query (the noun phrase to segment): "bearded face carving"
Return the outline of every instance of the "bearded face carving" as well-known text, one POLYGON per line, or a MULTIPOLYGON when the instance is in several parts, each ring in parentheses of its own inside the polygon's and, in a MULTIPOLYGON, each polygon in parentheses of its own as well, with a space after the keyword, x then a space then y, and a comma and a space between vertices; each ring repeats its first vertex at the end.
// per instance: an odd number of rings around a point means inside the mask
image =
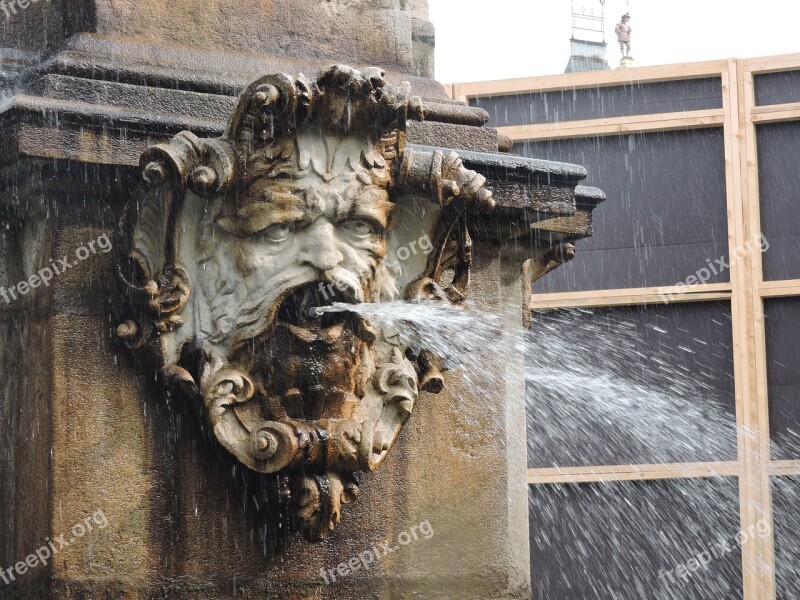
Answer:
POLYGON ((465 298, 471 249, 465 214, 494 208, 481 176, 464 168, 457 154, 405 145, 405 120, 425 118, 423 102, 409 95, 409 85, 388 86, 377 68, 361 72, 340 65, 323 72, 314 83, 280 74, 261 78, 245 89, 223 138, 204 140, 186 132, 143 153, 141 164, 148 189, 127 209, 118 229, 119 273, 127 301, 117 333, 132 348, 154 357, 167 384, 176 385, 203 405, 217 441, 250 470, 280 476, 285 497, 306 537, 317 540, 340 521, 341 505, 356 498, 358 472, 376 470, 389 452, 418 400, 420 390, 441 391, 441 361, 429 351, 405 346, 399 336, 351 311, 319 312, 313 309, 338 303, 351 304, 422 298, 459 304, 465 298), (397 205, 409 196, 424 196, 438 206, 439 220, 433 232, 434 248, 423 272, 402 276, 386 260, 397 205), (449 286, 439 284, 445 269, 456 272, 449 286))

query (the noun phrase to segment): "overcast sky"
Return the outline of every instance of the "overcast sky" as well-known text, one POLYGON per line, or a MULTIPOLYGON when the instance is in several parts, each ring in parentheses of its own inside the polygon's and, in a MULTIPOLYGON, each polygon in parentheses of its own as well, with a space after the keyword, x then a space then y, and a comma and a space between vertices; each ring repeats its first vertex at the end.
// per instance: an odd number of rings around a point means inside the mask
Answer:
MULTIPOLYGON (((798 25, 800 21, 800 3, 796 0, 766 0, 739 2, 726 0, 606 0, 605 9, 609 64, 618 67, 620 55, 613 28, 625 11, 631 12, 632 52, 636 66, 641 66, 725 58, 743 58, 800 52, 798 25)), ((571 0, 429 0, 430 17, 437 30, 436 79, 445 83, 475 81, 562 73, 569 59, 571 28, 571 0)), ((575 0, 576 7, 599 8, 600 0, 575 0)))

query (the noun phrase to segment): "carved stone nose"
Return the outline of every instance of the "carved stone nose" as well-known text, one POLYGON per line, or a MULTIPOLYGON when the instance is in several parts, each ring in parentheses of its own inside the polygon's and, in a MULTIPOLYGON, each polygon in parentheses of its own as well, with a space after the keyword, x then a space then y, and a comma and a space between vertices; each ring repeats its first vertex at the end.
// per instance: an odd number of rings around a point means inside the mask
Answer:
POLYGON ((340 265, 344 258, 342 253, 339 249, 333 225, 325 220, 311 225, 304 233, 300 258, 301 263, 309 265, 323 272, 331 270, 340 265))

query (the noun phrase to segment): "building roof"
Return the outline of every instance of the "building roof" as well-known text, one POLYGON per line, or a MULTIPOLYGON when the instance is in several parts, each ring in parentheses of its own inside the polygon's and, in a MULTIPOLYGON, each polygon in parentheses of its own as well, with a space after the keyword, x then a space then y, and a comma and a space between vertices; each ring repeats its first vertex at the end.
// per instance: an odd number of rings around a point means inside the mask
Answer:
POLYGON ((599 42, 577 39, 573 37, 570 41, 571 43, 571 56, 564 73, 604 70, 610 70, 606 57, 606 50, 607 46, 605 42, 599 42))
POLYGON ((567 73, 606 70, 610 70, 610 67, 606 59, 596 58, 598 57, 575 56, 571 56, 564 73, 567 73))

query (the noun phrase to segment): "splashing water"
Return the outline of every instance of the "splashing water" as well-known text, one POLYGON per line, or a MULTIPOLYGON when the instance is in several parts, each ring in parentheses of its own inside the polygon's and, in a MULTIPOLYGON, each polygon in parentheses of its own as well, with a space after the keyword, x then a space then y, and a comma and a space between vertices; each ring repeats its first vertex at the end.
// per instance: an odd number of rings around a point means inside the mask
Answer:
MULTIPOLYGON (((703 357, 720 351, 699 338, 672 349, 668 331, 656 325, 640 326, 624 317, 615 317, 612 322, 591 322, 592 311, 562 311, 537 319, 532 332, 518 335, 503 329, 503 318, 468 307, 458 309, 439 303, 391 302, 354 304, 339 303, 314 309, 319 314, 334 312, 354 312, 411 347, 428 349, 442 357, 448 369, 459 368, 466 381, 477 383, 479 375, 487 368, 487 356, 495 365, 526 354, 526 380, 530 467, 723 461, 736 459, 736 426, 733 411, 733 386, 730 374, 714 372, 703 357)), ((719 321, 720 328, 730 325, 719 321)))
MULTIPOLYGON (((601 311, 569 310, 540 316, 527 342, 528 362, 526 370, 529 424, 529 452, 531 466, 544 467, 562 466, 724 461, 736 459, 736 427, 732 375, 717 368, 720 363, 732 370, 732 364, 721 357, 730 349, 724 344, 712 344, 699 333, 673 347, 675 332, 665 323, 632 320, 625 316, 601 311)), ((731 326, 725 319, 720 319, 710 327, 721 331, 731 326)))
POLYGON ((312 313, 317 316, 327 313, 348 312, 357 314, 382 330, 386 338, 397 337, 403 344, 415 349, 427 349, 442 358, 447 369, 460 368, 466 380, 471 380, 486 367, 485 359, 488 352, 494 356, 514 351, 519 352, 525 351, 521 344, 507 346, 508 337, 502 330, 502 319, 498 316, 485 313, 469 306, 461 308, 434 302, 386 302, 354 304, 337 303, 312 309, 312 313))
MULTIPOLYGON (((729 317, 701 317, 705 331, 676 331, 684 326, 637 318, 618 312, 562 310, 537 315, 532 332, 517 335, 503 327, 503 319, 469 308, 457 310, 445 305, 386 303, 322 307, 323 312, 351 311, 401 336, 404 342, 450 358, 465 380, 481 394, 488 393, 480 379, 488 364, 502 365, 525 353, 525 370, 528 460, 531 467, 555 467, 724 461, 735 460, 737 439, 730 342, 721 332, 730 331, 729 317)), ((529 492, 534 598, 733 598, 741 595, 741 553, 735 537, 739 530, 737 479, 719 478, 532 486, 529 492), (674 569, 704 551, 717 552, 709 566, 686 580, 676 578, 674 569)), ((779 547, 779 557, 789 563, 796 555, 779 547)), ((493 417, 504 418, 500 410, 493 417)))

